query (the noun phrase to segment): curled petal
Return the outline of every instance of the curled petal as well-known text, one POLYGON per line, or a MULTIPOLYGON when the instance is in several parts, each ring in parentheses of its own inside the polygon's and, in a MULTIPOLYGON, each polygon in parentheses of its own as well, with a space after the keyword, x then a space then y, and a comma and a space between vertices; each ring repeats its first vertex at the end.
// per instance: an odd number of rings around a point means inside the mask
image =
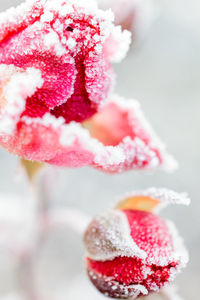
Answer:
POLYGON ((135 242, 131 239, 129 225, 126 218, 124 214, 119 211, 112 211, 102 216, 99 216, 92 221, 88 227, 85 233, 84 239, 86 247, 89 257, 99 261, 112 260, 118 256, 136 256, 145 259, 147 255, 143 250, 139 248, 135 242))
POLYGON ((129 49, 129 47, 131 43, 131 34, 130 32, 126 30, 122 31, 121 26, 115 26, 117 27, 113 27, 112 33, 111 33, 109 38, 106 41, 104 47, 104 51, 105 53, 112 62, 120 62, 126 55, 129 49))
POLYGON ((36 22, 36 23, 25 29, 16 35, 15 35, 7 42, 1 43, 0 62, 3 64, 12 65, 25 70, 32 67, 40 71, 43 81, 43 85, 36 92, 33 96, 26 99, 26 111, 23 113, 32 117, 42 116, 43 113, 67 101, 67 100, 72 94, 74 90, 74 84, 77 71, 75 67, 74 59, 69 54, 65 53, 57 35, 49 26, 41 24, 36 22), (53 45, 50 44, 54 41, 53 45))
POLYGON ((91 136, 100 142, 101 150, 99 146, 98 154, 93 162, 97 167, 109 172, 118 172, 131 169, 151 169, 160 166, 168 170, 172 170, 176 167, 176 163, 171 156, 167 154, 164 146, 158 138, 149 124, 146 120, 141 110, 138 102, 134 100, 127 100, 120 98, 117 96, 113 96, 94 117, 84 123, 84 127, 88 129, 91 136))
POLYGON ((85 71, 86 89, 89 95, 89 97, 93 102, 99 104, 102 98, 106 99, 107 96, 113 81, 114 74, 109 63, 107 62, 106 61, 104 57, 93 53, 92 55, 88 55, 85 60, 84 64, 86 69, 85 71), (99 78, 101 78, 101 81, 99 81, 99 78))
POLYGON ((23 3, 16 8, 13 7, 4 12, 0 14, 0 42, 4 41, 10 37, 12 35, 22 30, 28 26, 32 24, 40 17, 43 12, 44 4, 46 0, 30 0, 23 3))
POLYGON ((12 135, 16 129, 16 127, 19 121, 21 113, 25 110, 25 99, 32 96, 37 89, 42 85, 43 81, 41 77, 40 71, 33 68, 29 68, 25 71, 12 65, 0 65, 0 88, 1 92, 0 105, 0 133, 4 135, 12 135))
POLYGON ((173 169, 175 166, 174 160, 167 154, 163 145, 158 139, 149 125, 144 118, 137 101, 132 100, 128 101, 114 96, 111 100, 104 104, 99 112, 92 118, 82 124, 73 122, 66 124, 63 118, 56 118, 47 112, 42 118, 31 118, 24 116, 18 124, 14 134, 10 135, 1 134, 1 145, 11 151, 28 159, 41 161, 60 166, 77 167, 88 165, 98 168, 104 171, 113 173, 133 169, 153 169, 160 166, 166 169, 173 169))
POLYGON ((167 265, 175 260, 179 263, 184 266, 188 259, 188 256, 183 245, 183 241, 179 236, 172 222, 166 222, 159 218, 147 212, 138 212, 124 209, 119 211, 113 210, 104 215, 98 216, 92 221, 86 231, 84 239, 89 258, 102 262, 107 261, 111 261, 118 257, 136 257, 151 264, 162 266, 167 265), (140 218, 142 219, 146 217, 145 223, 140 223, 140 218), (149 223, 149 229, 145 228, 147 223, 149 223), (154 228, 153 222, 158 225, 154 228))
POLYGON ((188 205, 190 204, 190 200, 187 195, 186 193, 178 193, 168 189, 164 188, 152 188, 148 189, 139 191, 134 191, 130 193, 124 198, 116 205, 116 208, 121 209, 132 209, 153 212, 151 211, 156 212, 170 204, 179 204, 188 205))

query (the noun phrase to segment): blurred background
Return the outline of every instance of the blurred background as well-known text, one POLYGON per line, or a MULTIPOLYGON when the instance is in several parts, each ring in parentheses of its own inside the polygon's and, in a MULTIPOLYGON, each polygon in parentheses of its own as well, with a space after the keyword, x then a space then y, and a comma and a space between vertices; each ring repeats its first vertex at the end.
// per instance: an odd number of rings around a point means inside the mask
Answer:
MULTIPOLYGON (((197 300, 199 292, 200 272, 200 202, 199 197, 200 141, 199 137, 200 121, 200 0, 161 0, 155 2, 156 8, 155 16, 146 33, 133 45, 126 59, 115 67, 117 74, 116 90, 120 95, 130 98, 135 98, 139 100, 148 119, 154 127, 156 131, 167 145, 169 150, 179 162, 180 168, 174 173, 169 175, 159 170, 153 173, 137 172, 128 172, 124 174, 110 176, 90 168, 85 168, 74 170, 56 169, 53 183, 54 187, 51 196, 51 206, 76 208, 92 216, 109 208, 115 199, 128 191, 154 186, 170 188, 180 192, 184 191, 188 192, 192 200, 191 207, 172 206, 162 212, 163 216, 174 220, 190 251, 190 262, 187 269, 176 279, 180 294, 185 300, 197 300)), ((88 282, 84 273, 83 250, 81 236, 69 230, 52 230, 43 242, 34 265, 34 274, 36 285, 42 296, 41 300, 65 300, 96 300, 103 299, 88 282)), ((26 180, 19 180, 19 163, 18 158, 0 149, 0 204, 0 216, 2 204, 7 198, 6 194, 11 194, 24 199, 28 199, 29 193, 26 180)), ((18 263, 12 252, 0 247, 0 299, 11 300, 21 300, 19 285, 18 263)), ((0 11, 23 2, 18 0, 0 0, 0 11)), ((17 205, 10 205, 10 209, 15 215, 15 209, 21 211, 17 205)), ((22 209, 26 208, 25 202, 21 202, 22 209)), ((27 227, 25 225, 21 231, 26 231, 27 227)))

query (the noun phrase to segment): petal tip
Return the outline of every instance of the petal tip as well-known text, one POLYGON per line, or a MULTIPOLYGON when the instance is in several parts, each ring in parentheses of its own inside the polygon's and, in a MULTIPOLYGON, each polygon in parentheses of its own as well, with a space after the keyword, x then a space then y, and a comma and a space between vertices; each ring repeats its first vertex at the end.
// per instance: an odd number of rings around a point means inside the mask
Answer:
POLYGON ((172 190, 164 188, 157 188, 153 187, 145 190, 136 191, 132 191, 134 192, 128 194, 119 201, 115 207, 117 209, 132 209, 153 212, 158 212, 170 204, 176 204, 189 205, 190 203, 190 199, 187 194, 188 193, 178 193, 172 190))

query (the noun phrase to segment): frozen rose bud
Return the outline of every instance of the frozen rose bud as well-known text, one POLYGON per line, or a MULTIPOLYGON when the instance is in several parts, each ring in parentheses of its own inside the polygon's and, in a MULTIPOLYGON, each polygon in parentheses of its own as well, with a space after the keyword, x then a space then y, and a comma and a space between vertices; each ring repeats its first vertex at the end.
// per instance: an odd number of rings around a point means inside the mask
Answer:
MULTIPOLYGON (((27 89, 26 94, 30 94, 36 86, 40 85, 40 76, 34 81, 34 74, 38 71, 34 69, 29 69, 24 72, 15 71, 15 67, 7 67, 1 66, 6 74, 12 71, 13 73, 9 82, 7 82, 4 88, 2 105, 8 104, 2 110, 0 117, 0 143, 4 148, 29 160, 45 162, 58 166, 75 167, 79 167, 89 165, 104 171, 112 173, 121 172, 133 169, 137 170, 144 169, 152 170, 158 167, 168 170, 172 170, 177 166, 172 157, 167 153, 164 146, 158 138, 146 120, 141 110, 138 102, 134 100, 127 100, 112 94, 109 100, 102 105, 98 112, 92 117, 81 123, 77 122, 66 123, 63 117, 57 118, 50 113, 46 112, 44 116, 35 118, 26 116, 20 116, 20 112, 24 106, 21 95, 25 93, 24 85, 27 84, 27 89), (19 85, 15 86, 16 81, 21 83, 19 85), (16 98, 11 96, 16 92, 16 98), (31 83, 34 84, 31 91, 31 83)), ((5 74, 3 78, 7 78, 5 74)))
POLYGON ((142 39, 148 30, 150 26, 155 18, 157 14, 157 9, 156 5, 153 0, 98 0, 99 7, 103 9, 107 9, 111 8, 114 13, 115 17, 115 22, 117 25, 121 25, 123 29, 127 29, 132 32, 133 36, 133 41, 142 39))
POLYGON ((169 282, 173 281, 176 275, 184 268, 188 261, 188 254, 182 239, 179 235, 174 225, 171 221, 164 220, 155 213, 156 209, 160 206, 166 205, 168 203, 176 203, 189 204, 190 201, 185 194, 180 194, 164 189, 157 189, 153 188, 142 192, 134 192, 127 197, 124 201, 119 203, 118 209, 114 209, 93 219, 85 233, 84 240, 87 251, 87 256, 86 260, 88 273, 90 279, 100 292, 110 297, 124 299, 133 298, 155 292, 166 286, 169 282))
MULTIPOLYGON (((30 68, 34 69, 37 73, 33 79, 39 81, 37 86, 30 80, 29 85, 33 90, 27 95, 22 91, 22 96, 24 103, 20 117, 41 118, 48 113, 58 118, 62 116, 66 123, 73 121, 80 122, 90 117, 96 112, 101 101, 106 98, 112 86, 114 77, 110 62, 116 57, 121 59, 125 56, 130 44, 130 34, 126 31, 123 32, 113 24, 113 15, 111 11, 104 11, 98 9, 95 1, 61 0, 29 0, 17 7, 8 10, 0 15, 0 63, 3 68, 13 68, 13 73, 17 73, 25 72, 30 68), (107 40, 109 40, 109 44, 115 43, 115 49, 113 53, 108 52, 108 45, 107 40), (116 27, 118 32, 117 41, 115 40, 116 34, 115 35, 116 27)), ((8 85, 7 81, 1 80, 4 75, 1 70, 0 74, 2 90, 8 85)), ((0 99, 1 106, 5 106, 4 99, 0 99)), ((14 91, 11 97, 16 98, 14 91)))

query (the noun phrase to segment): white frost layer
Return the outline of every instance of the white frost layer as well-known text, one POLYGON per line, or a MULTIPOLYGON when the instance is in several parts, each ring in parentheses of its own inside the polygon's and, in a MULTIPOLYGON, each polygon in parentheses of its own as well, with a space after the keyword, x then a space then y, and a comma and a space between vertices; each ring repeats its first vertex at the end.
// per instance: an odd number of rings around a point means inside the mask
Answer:
MULTIPOLYGON (((45 21, 50 19, 50 14, 56 12, 58 13, 59 17, 63 18, 70 14, 76 16, 78 11, 80 15, 82 13, 86 15, 90 15, 94 16, 92 22, 95 27, 98 23, 100 28, 99 34, 100 38, 100 40, 98 41, 104 42, 109 36, 114 27, 113 20, 115 19, 111 10, 104 11, 97 8, 97 3, 93 0, 86 1, 80 0, 69 0, 65 2, 66 1, 60 0, 47 0, 44 6, 44 13, 41 18, 41 20, 47 22, 45 21)), ((61 28, 62 24, 58 21, 56 26, 57 26, 61 28)), ((66 19, 66 26, 68 23, 71 20, 66 19)), ((63 37, 62 41, 64 41, 65 36, 62 34, 63 37)), ((52 17, 53 19, 53 14, 52 17)))
POLYGON ((113 27, 113 29, 111 33, 111 39, 113 39, 113 43, 115 43, 115 52, 113 56, 111 58, 111 62, 113 62, 117 63, 122 61, 126 56, 130 46, 131 42, 131 33, 125 29, 123 32, 121 26, 115 26, 117 27, 113 27))
POLYGON ((21 114, 25 108, 25 102, 26 98, 34 94, 37 88, 42 86, 43 82, 40 71, 36 69, 32 68, 27 68, 26 71, 22 71, 12 65, 7 66, 2 64, 0 67, 0 78, 1 82, 0 83, 2 91, 1 93, 6 102, 5 106, 1 109, 0 114, 0 134, 12 134, 16 127, 17 122, 18 122, 21 114))
MULTIPOLYGON (((75 0, 69 1, 62 5, 63 1, 51 0, 53 1, 47 1, 45 8, 44 15, 42 15, 41 20, 49 20, 51 12, 57 11, 60 17, 64 17, 68 15, 72 15, 77 13, 78 11, 87 15, 92 15, 93 19, 89 22, 92 22, 92 26, 96 26, 99 27, 98 33, 91 37, 89 31, 85 34, 85 38, 84 45, 97 44, 94 48, 97 53, 101 53, 103 49, 102 45, 109 37, 111 44, 111 48, 113 42, 115 46, 114 52, 110 58, 114 62, 118 62, 122 60, 126 55, 130 45, 131 41, 131 34, 127 30, 123 31, 121 30, 121 26, 115 26, 113 22, 114 18, 113 13, 109 10, 104 11, 98 9, 95 1, 79 1, 75 0)), ((75 29, 73 33, 67 40, 63 33, 65 30, 62 23, 60 23, 58 19, 55 24, 53 29, 57 30, 62 37, 61 42, 70 49, 74 49, 77 53, 79 50, 79 42, 77 45, 76 38, 77 30, 75 29)), ((69 27, 72 22, 71 17, 66 19, 65 26, 69 25, 69 27)))
POLYGON ((47 127, 51 127, 55 130, 61 130, 60 138, 60 142, 63 147, 73 147, 77 141, 85 150, 91 151, 94 155, 94 160, 96 164, 100 166, 103 164, 106 166, 114 165, 122 163, 126 157, 124 151, 120 148, 122 147, 105 146, 100 142, 96 139, 92 138, 87 130, 82 127, 80 123, 72 122, 69 124, 65 124, 63 117, 57 118, 47 112, 42 118, 30 118, 25 116, 21 119, 28 125, 33 125, 33 126, 38 124, 47 127))
POLYGON ((168 220, 167 222, 168 228, 173 238, 173 243, 174 249, 172 257, 171 258, 170 257, 171 261, 176 261, 178 262, 178 266, 175 268, 171 268, 170 282, 171 281, 173 281, 177 274, 184 268, 185 268, 189 260, 189 254, 184 244, 184 240, 183 239, 179 234, 173 222, 172 222, 168 220))
POLYGON ((165 144, 163 143, 147 120, 141 108, 140 104, 137 100, 129 99, 125 99, 117 95, 113 95, 113 98, 119 107, 129 112, 129 122, 134 128, 134 121, 135 119, 139 120, 140 125, 150 137, 152 142, 149 144, 159 150, 163 161, 161 167, 165 170, 170 172, 175 170, 176 169, 178 165, 176 161, 172 156, 167 153, 165 144))
MULTIPOLYGON (((131 284, 127 286, 118 282, 119 281, 112 280, 112 278, 105 276, 91 270, 90 272, 89 270, 89 276, 90 278, 94 283, 97 279, 98 284, 99 284, 105 287, 107 284, 107 289, 109 286, 109 289, 113 290, 114 296, 118 298, 120 294, 122 296, 119 298, 125 299, 135 299, 140 295, 148 295, 148 291, 145 286, 144 286, 141 284, 131 284)), ((106 288, 104 294, 105 296, 109 296, 109 293, 106 292, 106 288)))
POLYGON ((84 149, 90 152, 94 157, 93 162, 97 167, 101 167, 109 171, 116 171, 120 172, 124 170, 124 165, 129 168, 137 169, 141 167, 146 158, 149 157, 149 164, 144 168, 150 170, 161 165, 156 155, 155 151, 151 150, 150 146, 154 147, 159 150, 162 157, 161 167, 167 170, 173 170, 176 166, 174 159, 167 153, 163 145, 157 137, 147 121, 146 121, 137 101, 133 100, 127 100, 117 96, 113 95, 110 100, 103 104, 106 105, 110 103, 116 104, 121 110, 128 113, 129 122, 135 132, 137 129, 138 124, 150 137, 151 144, 146 146, 145 142, 138 137, 132 139, 128 136, 121 140, 117 146, 106 146, 101 142, 95 138, 92 137, 87 129, 83 128, 80 123, 72 122, 69 124, 64 124, 64 118, 57 118, 48 113, 42 118, 30 118, 24 117, 23 119, 28 125, 33 124, 40 124, 47 127, 51 127, 55 129, 60 129, 60 142, 63 147, 72 147, 77 145, 77 143, 84 149), (137 158, 137 164, 133 165, 134 158, 137 158), (138 119, 135 127, 134 119, 138 119))
POLYGON ((43 7, 43 6, 46 1, 47 0, 27 0, 21 4, 16 7, 12 7, 7 10, 4 12, 0 13, 0 25, 1 29, 0 36, 0 41, 4 39, 9 32, 16 32, 17 29, 21 27, 22 23, 24 27, 29 25, 29 24, 34 22, 41 14, 43 7))
POLYGON ((79 52, 81 49, 80 44, 80 39, 78 45, 76 41, 78 36, 76 30, 71 34, 69 38, 66 38, 65 32, 66 26, 70 26, 70 23, 78 21, 77 16, 82 17, 83 13, 86 16, 92 16, 92 18, 89 22, 92 27, 98 27, 97 33, 94 38, 90 33, 89 25, 85 35, 84 46, 91 45, 91 49, 96 49, 96 52, 104 50, 103 49, 102 45, 111 35, 116 42, 115 52, 111 58, 114 61, 118 62, 124 58, 129 48, 130 42, 130 34, 126 31, 122 32, 120 26, 116 27, 114 24, 114 17, 113 12, 109 9, 105 11, 101 9, 98 9, 97 4, 95 0, 70 0, 66 1, 62 0, 29 0, 15 8, 13 7, 5 12, 0 14, 0 25, 1 29, 0 37, 0 41, 4 39, 8 34, 17 32, 21 28, 25 28, 37 21, 41 24, 48 24, 52 26, 51 22, 54 21, 53 28, 55 32, 59 33, 61 38, 59 41, 55 34, 53 35, 52 31, 46 36, 45 44, 48 46, 54 47, 58 56, 62 55, 64 51, 63 46, 65 49, 65 53, 73 49, 74 51, 79 52), (63 23, 63 18, 66 21, 63 23))
MULTIPOLYGON (((91 300, 106 300, 105 296, 97 291, 91 284, 87 279, 85 275, 83 275, 74 278, 70 283, 69 287, 64 286, 57 291, 55 291, 55 299, 58 300, 91 300), (76 287, 79 286, 79 288, 76 287)), ((178 294, 178 293, 177 289, 173 286, 169 286, 160 290, 159 293, 152 293, 147 296, 138 298, 140 300, 183 300, 178 294)))
POLYGON ((152 199, 158 200, 161 202, 154 208, 154 212, 158 212, 170 204, 176 204, 189 205, 191 200, 190 199, 187 194, 188 193, 179 193, 169 189, 165 188, 161 188, 151 187, 151 188, 144 190, 133 191, 124 195, 116 202, 122 201, 127 198, 132 197, 141 196, 148 197, 152 199))
POLYGON ((138 247, 131 237, 130 231, 130 227, 127 219, 124 213, 116 210, 112 210, 105 214, 97 217, 92 221, 87 230, 85 234, 85 242, 86 248, 88 252, 87 256, 95 260, 102 261, 111 260, 116 257, 123 256, 131 257, 135 256, 142 259, 145 259, 147 255, 145 252, 138 247))
POLYGON ((45 35, 44 36, 44 40, 45 46, 49 49, 53 48, 57 56, 59 56, 59 57, 65 54, 66 53, 66 49, 65 48, 60 42, 58 34, 53 30, 51 29, 49 29, 49 32, 45 35))

